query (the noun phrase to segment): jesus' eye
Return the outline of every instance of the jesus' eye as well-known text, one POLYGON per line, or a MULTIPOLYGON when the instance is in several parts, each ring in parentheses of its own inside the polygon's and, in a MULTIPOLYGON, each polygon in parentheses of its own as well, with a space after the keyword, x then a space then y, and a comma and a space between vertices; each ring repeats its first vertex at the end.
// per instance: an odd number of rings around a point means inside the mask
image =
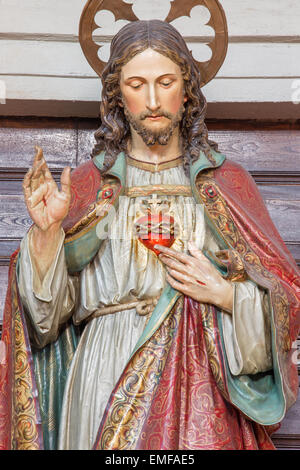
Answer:
POLYGON ((166 81, 163 81, 159 83, 164 87, 166 87, 166 88, 172 84, 172 81, 170 80, 166 81))
POLYGON ((142 83, 138 82, 133 82, 132 84, 131 82, 131 87, 135 89, 137 89, 141 87, 142 85, 142 83))

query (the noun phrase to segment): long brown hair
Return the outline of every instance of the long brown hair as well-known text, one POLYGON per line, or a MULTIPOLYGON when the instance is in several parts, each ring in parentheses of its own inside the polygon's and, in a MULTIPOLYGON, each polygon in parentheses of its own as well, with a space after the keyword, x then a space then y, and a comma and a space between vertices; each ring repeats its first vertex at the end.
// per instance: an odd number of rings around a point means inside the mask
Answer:
POLYGON ((208 140, 208 132, 204 121, 206 113, 207 103, 200 87, 200 72, 180 33, 168 23, 160 20, 153 20, 149 21, 136 21, 124 26, 112 40, 110 57, 102 75, 102 100, 100 106, 101 125, 95 133, 96 142, 91 155, 96 156, 102 149, 106 151, 103 169, 103 174, 111 168, 120 152, 127 150, 127 143, 130 136, 130 128, 124 114, 123 107, 119 105, 121 101, 121 93, 119 84, 121 68, 136 55, 150 48, 169 58, 180 66, 184 82, 185 93, 188 98, 180 125, 182 140, 185 171, 188 173, 190 164, 198 159, 201 149, 213 164, 214 162, 210 150, 210 146, 217 150, 217 144, 208 140))

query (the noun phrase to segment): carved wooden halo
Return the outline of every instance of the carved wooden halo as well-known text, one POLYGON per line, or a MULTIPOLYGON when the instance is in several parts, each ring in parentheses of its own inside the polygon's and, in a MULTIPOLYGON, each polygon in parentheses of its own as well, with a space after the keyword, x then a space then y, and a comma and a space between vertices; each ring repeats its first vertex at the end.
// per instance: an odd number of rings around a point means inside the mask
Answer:
MULTIPOLYGON (((165 21, 170 22, 182 16, 189 16, 193 7, 200 5, 205 6, 209 11, 211 15, 210 19, 207 25, 212 27, 215 31, 215 35, 212 41, 207 44, 212 50, 212 55, 211 59, 205 62, 196 61, 199 67, 201 74, 201 86, 203 86, 213 79, 222 65, 226 56, 228 44, 228 34, 226 18, 224 11, 218 0, 173 0, 170 9, 169 13, 165 21)), ((100 76, 106 64, 98 57, 98 51, 102 46, 95 43, 93 39, 93 32, 100 27, 95 23, 95 15, 102 10, 107 10, 113 13, 116 21, 121 19, 131 21, 139 20, 132 10, 132 4, 125 3, 121 0, 88 0, 81 15, 79 30, 79 38, 82 49, 89 63, 96 73, 100 76)))

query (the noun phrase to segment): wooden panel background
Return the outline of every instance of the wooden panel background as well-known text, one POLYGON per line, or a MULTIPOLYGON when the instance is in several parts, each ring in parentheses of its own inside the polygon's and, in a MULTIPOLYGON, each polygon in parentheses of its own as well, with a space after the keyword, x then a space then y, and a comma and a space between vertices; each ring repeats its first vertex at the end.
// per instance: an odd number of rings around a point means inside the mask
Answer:
MULTIPOLYGON (((63 166, 69 165, 73 168, 88 159, 94 142, 93 134, 98 125, 96 119, 10 118, 0 120, 0 324, 2 316, 7 282, 9 257, 18 246, 31 221, 26 211, 22 193, 22 180, 33 159, 35 145, 42 146, 50 168, 58 182, 63 166)), ((258 185, 272 218, 280 233, 297 262, 300 266, 300 122, 284 123, 237 121, 208 121, 209 136, 219 144, 220 150, 233 160, 240 163, 252 174, 258 185)), ((290 411, 283 422, 281 428, 274 436, 275 445, 279 448, 288 449, 300 449, 300 399, 290 411)))

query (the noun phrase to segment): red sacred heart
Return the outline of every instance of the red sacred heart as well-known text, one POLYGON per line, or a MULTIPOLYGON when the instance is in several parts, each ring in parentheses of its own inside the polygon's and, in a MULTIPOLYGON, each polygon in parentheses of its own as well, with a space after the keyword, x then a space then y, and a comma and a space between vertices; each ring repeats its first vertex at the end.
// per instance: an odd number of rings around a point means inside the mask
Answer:
POLYGON ((170 247, 173 243, 175 239, 175 225, 174 218, 167 214, 165 215, 160 212, 155 214, 149 213, 146 215, 141 217, 136 221, 135 226, 137 235, 139 240, 149 249, 153 251, 156 255, 161 254, 159 250, 154 249, 154 245, 158 244, 163 246, 170 247))

